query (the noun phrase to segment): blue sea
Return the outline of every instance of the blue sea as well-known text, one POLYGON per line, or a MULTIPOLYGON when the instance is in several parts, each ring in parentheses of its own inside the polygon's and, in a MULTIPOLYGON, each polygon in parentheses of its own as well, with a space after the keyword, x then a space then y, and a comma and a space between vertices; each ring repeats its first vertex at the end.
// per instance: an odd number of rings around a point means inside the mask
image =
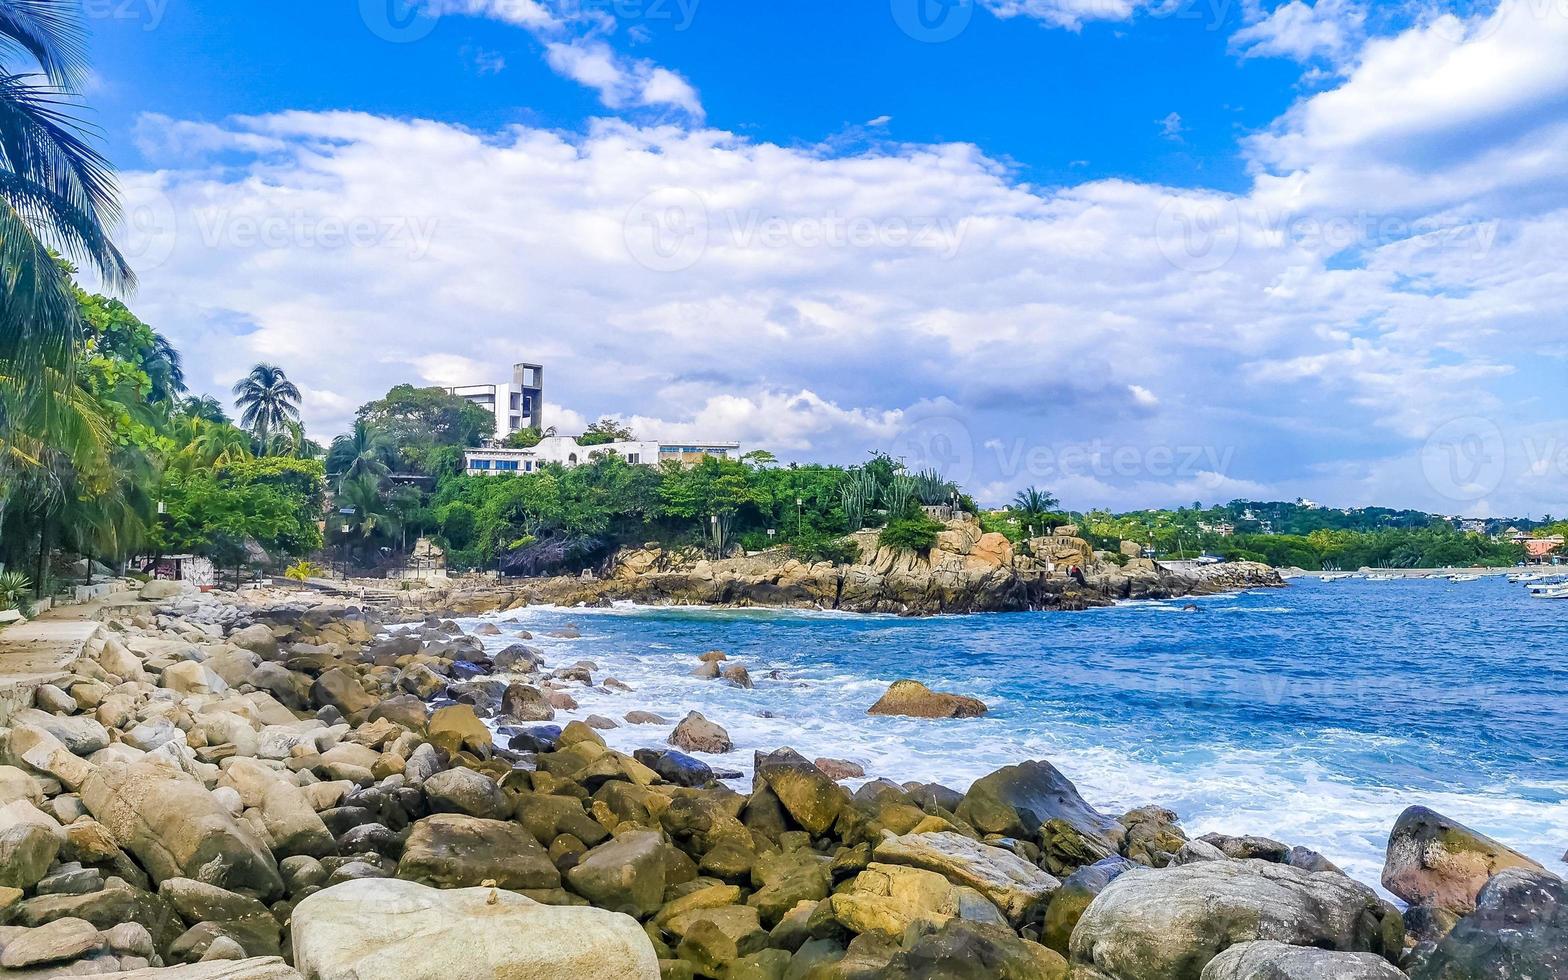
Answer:
MULTIPOLYGON (((726 727, 738 750, 709 762, 749 772, 752 750, 792 746, 805 755, 850 760, 872 776, 939 781, 961 791, 982 774, 1023 759, 1046 758, 1070 777, 1089 801, 1110 814, 1151 803, 1175 810, 1187 832, 1253 833, 1316 848, 1360 880, 1376 885, 1389 829, 1405 805, 1425 804, 1523 851, 1561 874, 1568 825, 1568 602, 1531 599, 1524 588, 1497 577, 1466 583, 1439 581, 1297 580, 1288 587, 1198 599, 1199 613, 1182 612, 1185 601, 1133 603, 1090 611, 953 616, 919 619, 811 612, 633 607, 519 610, 483 617, 507 632, 486 642, 497 649, 530 630, 553 668, 591 659, 596 681, 612 676, 634 687, 633 693, 574 688, 580 708, 561 719, 651 710, 674 722, 693 709, 726 727), (938 721, 867 716, 866 709, 900 677, 983 699, 991 708, 985 718, 938 721), (746 665, 757 686, 752 691, 689 676, 698 654, 713 648, 746 665), (570 623, 582 632, 576 640, 543 635, 570 623)), ((623 724, 606 739, 624 750, 661 744, 670 727, 623 724)))

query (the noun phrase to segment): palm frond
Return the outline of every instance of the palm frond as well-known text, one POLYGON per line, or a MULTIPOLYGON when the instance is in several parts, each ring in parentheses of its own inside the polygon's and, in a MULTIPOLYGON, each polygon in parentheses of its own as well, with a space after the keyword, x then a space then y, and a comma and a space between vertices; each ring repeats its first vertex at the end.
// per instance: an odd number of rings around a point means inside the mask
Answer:
POLYGON ((0 45, 21 49, 34 59, 55 86, 72 87, 79 83, 86 72, 85 35, 77 4, 68 0, 3 0, 0 4, 0 45))

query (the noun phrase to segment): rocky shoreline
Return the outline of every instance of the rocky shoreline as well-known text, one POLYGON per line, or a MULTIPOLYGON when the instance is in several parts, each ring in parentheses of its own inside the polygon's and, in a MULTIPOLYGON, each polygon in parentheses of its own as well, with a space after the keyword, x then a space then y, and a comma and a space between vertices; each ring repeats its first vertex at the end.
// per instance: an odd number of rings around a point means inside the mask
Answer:
POLYGON ((623 600, 648 605, 763 606, 909 615, 1087 609, 1131 599, 1167 599, 1286 584, 1274 569, 1255 562, 1232 562, 1175 571, 1143 557, 1113 559, 1066 526, 1015 547, 1003 534, 983 532, 971 519, 950 521, 927 553, 879 546, 875 530, 849 536, 860 556, 856 563, 802 562, 785 549, 715 560, 695 551, 667 550, 653 544, 615 554, 598 576, 567 576, 522 580, 513 585, 458 589, 445 604, 454 613, 472 614, 532 605, 597 606, 623 600), (1081 581, 1069 571, 1075 567, 1083 574, 1081 581))
MULTIPOLYGON (((830 759, 810 761, 787 748, 757 754, 749 793, 726 788, 708 765, 680 751, 724 751, 724 729, 697 715, 668 730, 649 726, 648 746, 629 755, 608 748, 591 723, 549 724, 576 687, 630 690, 589 663, 552 663, 524 641, 492 653, 449 619, 389 630, 363 609, 281 594, 163 596, 111 602, 80 658, 0 727, 0 977, 99 975, 174 980, 329 980, 376 977, 775 980, 1034 980, 1448 980, 1568 977, 1568 886, 1524 855, 1416 805, 1391 829, 1382 884, 1407 905, 1401 910, 1312 851, 1259 836, 1185 835, 1174 813, 1151 805, 1118 815, 1100 812, 1047 760, 1008 765, 961 792, 935 784, 874 779, 851 791, 837 781, 856 774, 830 759)), ((973 717, 984 705, 915 686, 896 686, 877 708, 918 717, 973 717)), ((693 666, 730 683, 750 683, 742 666, 693 651, 693 666)))

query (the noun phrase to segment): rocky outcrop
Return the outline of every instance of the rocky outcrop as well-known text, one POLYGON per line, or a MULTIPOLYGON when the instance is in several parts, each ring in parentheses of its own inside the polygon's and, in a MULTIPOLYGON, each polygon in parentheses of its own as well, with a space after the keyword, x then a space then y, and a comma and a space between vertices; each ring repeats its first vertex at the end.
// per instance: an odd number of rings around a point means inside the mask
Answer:
POLYGON ((1002 769, 975 781, 954 814, 983 833, 1026 838, 1042 837, 1047 850, 1047 870, 1074 867, 1116 854, 1127 831, 1119 822, 1097 811, 1081 797, 1073 783, 1047 761, 1031 761, 1002 769))
POLYGON ((927 553, 879 547, 875 530, 848 536, 859 550, 859 560, 847 565, 801 562, 784 549, 715 561, 693 550, 667 551, 652 545, 617 554, 604 577, 586 580, 575 576, 528 580, 511 589, 486 588, 450 598, 453 609, 471 613, 538 603, 597 605, 622 599, 653 604, 693 604, 747 606, 787 606, 912 615, 1041 609, 1077 609, 1107 605, 1124 598, 1162 598, 1284 584, 1270 567, 1241 561, 1177 573, 1141 558, 1122 565, 1097 559, 1088 541, 1072 535, 1041 536, 1018 550, 1001 534, 982 533, 972 518, 950 521, 927 553), (1082 585, 1067 572, 1074 565, 1086 576, 1082 585))
POLYGON ((922 683, 911 680, 901 680, 894 683, 867 712, 872 715, 897 715, 922 718, 965 718, 983 716, 988 709, 984 702, 972 697, 932 691, 922 683))
POLYGON ((520 980, 564 980, 578 977, 599 980, 658 980, 660 972, 654 948, 633 918, 599 909, 551 907, 494 887, 441 890, 397 880, 364 880, 342 883, 306 898, 293 910, 293 961, 306 980, 345 980, 349 978, 396 977, 402 980, 452 980, 459 977, 505 977, 520 980))

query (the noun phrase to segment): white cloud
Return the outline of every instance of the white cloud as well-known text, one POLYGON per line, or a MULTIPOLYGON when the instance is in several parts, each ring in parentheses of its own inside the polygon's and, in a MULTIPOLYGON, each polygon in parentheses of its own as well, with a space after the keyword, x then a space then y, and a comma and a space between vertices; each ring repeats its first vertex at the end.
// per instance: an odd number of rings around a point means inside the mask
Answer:
MULTIPOLYGON (((698 121, 705 115, 697 91, 687 79, 647 59, 629 57, 616 51, 605 38, 617 28, 615 16, 596 4, 583 4, 563 0, 430 0, 430 7, 438 13, 486 17, 524 28, 544 45, 547 64, 559 74, 598 92, 602 103, 609 109, 641 108, 679 111, 698 121)), ((496 57, 482 62, 480 67, 493 73, 505 65, 496 57)), ((681 15, 689 18, 691 10, 683 10, 681 15)))
POLYGON ((1157 122, 1161 129, 1161 135, 1166 139, 1180 142, 1184 129, 1181 116, 1177 112, 1173 111, 1157 122))
POLYGON ((1231 38, 1231 48, 1245 57, 1282 57, 1304 62, 1321 59, 1334 63, 1340 62, 1356 50, 1364 36, 1366 10, 1354 0, 1316 0, 1312 5, 1299 0, 1290 0, 1236 32, 1231 38))
MULTIPOLYGON (((618 413, 660 437, 735 439, 791 457, 852 461, 914 442, 969 468, 973 486, 1049 486, 1083 506, 1266 495, 1457 509, 1412 460, 1444 422, 1474 414, 1495 420, 1514 446, 1541 420, 1568 417, 1560 380, 1568 274, 1568 201, 1557 146, 1565 105, 1545 53, 1564 26, 1537 22, 1528 36, 1435 37, 1425 28, 1371 46, 1336 89, 1306 97, 1249 149, 1258 173, 1253 191, 1240 196, 1106 179, 1048 189, 1019 184, 1005 166, 967 145, 913 145, 838 153, 753 142, 725 131, 598 121, 580 137, 522 126, 495 132, 351 113, 289 113, 200 125, 149 116, 140 134, 149 146, 180 147, 177 168, 124 175, 143 285, 134 308, 189 352, 193 379, 220 393, 257 358, 282 362, 307 389, 306 416, 322 435, 345 425, 352 407, 398 382, 501 378, 515 359, 546 363, 556 421, 618 413), (1027 463, 1068 441, 1095 445, 1094 459, 1167 450, 1190 464, 1038 475, 1027 463), (1449 115, 1470 116, 1491 114, 1454 139, 1449 115), (1495 47, 1501 37, 1530 72, 1514 72, 1495 47), (257 233, 277 222, 282 241, 257 233)), ((1490 508, 1563 512, 1568 475, 1548 469, 1487 494, 1490 508)))
POLYGON ((1025 17, 1035 19, 1051 26, 1077 30, 1086 22, 1099 21, 1127 21, 1140 9, 1157 6, 1161 0, 979 0, 979 2, 999 18, 1025 17))

